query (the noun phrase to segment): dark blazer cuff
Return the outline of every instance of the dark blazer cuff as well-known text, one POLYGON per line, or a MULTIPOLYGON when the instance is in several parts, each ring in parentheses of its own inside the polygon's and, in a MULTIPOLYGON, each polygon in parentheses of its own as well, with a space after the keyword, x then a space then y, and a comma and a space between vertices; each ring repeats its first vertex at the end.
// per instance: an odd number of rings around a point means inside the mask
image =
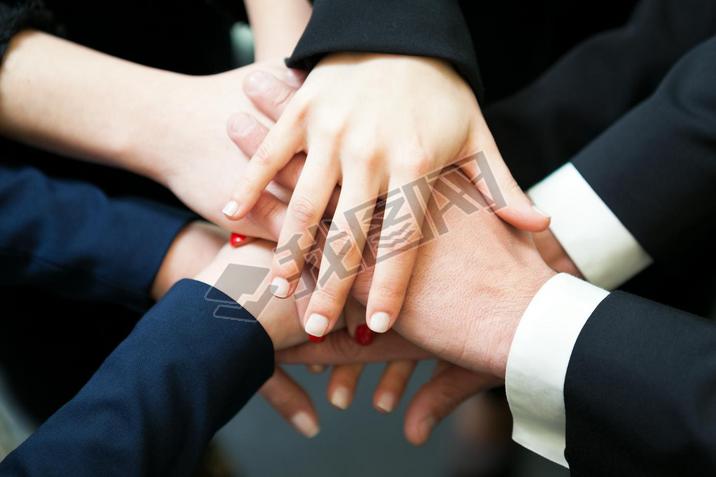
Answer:
POLYGON ((24 1, 13 1, 0 3, 0 62, 5 54, 10 41, 13 36, 22 30, 31 28, 43 30, 55 33, 60 33, 54 21, 52 13, 48 10, 43 1, 39 0, 26 0, 24 1))
POLYGON ((582 329, 572 352, 565 380, 564 393, 566 417, 566 456, 573 475, 611 475, 688 476, 713 475, 716 470, 716 442, 713 431, 716 425, 714 378, 716 374, 716 328, 711 321, 625 293, 617 291, 612 293, 600 303, 582 329))
POLYGON ((339 52, 367 52, 422 56, 442 59, 452 64, 470 85, 479 100, 483 91, 476 57, 469 29, 457 0, 364 0, 360 2, 353 0, 315 0, 313 7, 313 14, 305 31, 291 56, 286 62, 289 67, 310 70, 327 54, 339 52))

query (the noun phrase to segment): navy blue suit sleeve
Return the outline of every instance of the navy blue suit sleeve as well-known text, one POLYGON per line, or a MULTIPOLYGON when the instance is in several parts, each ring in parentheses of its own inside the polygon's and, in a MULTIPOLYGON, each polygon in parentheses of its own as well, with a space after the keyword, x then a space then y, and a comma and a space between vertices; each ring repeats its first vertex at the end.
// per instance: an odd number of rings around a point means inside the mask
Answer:
POLYGON ((314 0, 311 18, 291 57, 286 61, 289 67, 311 69, 327 54, 339 52, 370 52, 432 57, 442 59, 452 64, 471 86, 478 98, 483 94, 477 61, 469 29, 458 0, 314 0))
POLYGON ((95 186, 86 183, 48 178, 36 169, 30 167, 14 168, 0 164, 0 267, 4 271, 0 277, 0 284, 26 285, 45 289, 75 298, 117 303, 144 310, 150 305, 149 291, 166 252, 177 234, 194 216, 188 212, 133 198, 110 198, 95 186))
POLYGON ((0 475, 53 476, 182 476, 191 474, 203 449, 216 431, 236 413, 271 375, 274 367, 272 342, 260 324, 242 308, 229 319, 215 318, 214 311, 218 302, 235 303, 227 296, 203 283, 184 279, 177 284, 149 311, 76 396, 52 416, 26 441, 0 464, 0 475))
POLYGON ((566 420, 566 457, 574 477, 597 476, 699 477, 716 474, 716 325, 711 321, 622 292, 614 292, 604 299, 586 323, 575 344, 567 370, 564 389, 566 420))

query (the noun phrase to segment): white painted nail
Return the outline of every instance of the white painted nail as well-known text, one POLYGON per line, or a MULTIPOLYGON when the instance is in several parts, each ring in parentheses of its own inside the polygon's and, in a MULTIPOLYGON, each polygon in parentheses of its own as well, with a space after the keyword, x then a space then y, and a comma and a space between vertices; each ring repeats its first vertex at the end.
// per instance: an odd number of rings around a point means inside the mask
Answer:
POLYGON ((393 410, 396 402, 394 395, 389 393, 383 393, 379 398, 376 403, 376 407, 380 410, 385 411, 383 412, 389 413, 393 410))
POLYGON ((325 366, 320 364, 313 364, 308 366, 309 373, 310 372, 314 374, 318 374, 323 373, 324 369, 325 371, 325 366))
POLYGON ((342 386, 336 388, 330 397, 330 402, 336 407, 340 409, 344 410, 348 408, 350 404, 350 393, 348 389, 342 386))
POLYGON ((271 283, 271 291, 273 295, 280 298, 284 298, 288 297, 289 287, 290 287, 289 283, 286 279, 279 277, 274 277, 271 283))
POLYGON ((390 322, 390 318, 388 314, 384 312, 376 312, 369 318, 368 325, 371 330, 377 333, 383 333, 389 330, 390 322))
POLYGON ((536 206, 533 205, 532 208, 539 214, 543 216, 548 218, 550 217, 549 214, 546 213, 540 209, 536 206))
POLYGON ((324 316, 316 313, 312 313, 309 317, 305 325, 305 331, 310 335, 318 337, 322 337, 326 332, 327 328, 329 324, 328 319, 324 316))
POLYGON ((308 438, 312 438, 316 436, 319 432, 319 428, 316 422, 310 415, 305 412, 301 411, 296 414, 291 418, 291 422, 297 430, 308 438))
POLYGON ((223 214, 228 217, 232 217, 237 212, 239 208, 239 205, 236 201, 232 200, 226 204, 222 210, 223 214))

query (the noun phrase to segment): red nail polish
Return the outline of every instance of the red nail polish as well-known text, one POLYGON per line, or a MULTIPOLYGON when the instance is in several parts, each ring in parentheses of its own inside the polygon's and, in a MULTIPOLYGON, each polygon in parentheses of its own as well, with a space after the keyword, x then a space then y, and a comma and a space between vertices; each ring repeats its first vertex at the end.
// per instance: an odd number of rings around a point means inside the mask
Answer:
POLYGON ((230 245, 235 248, 239 247, 246 239, 246 236, 240 234, 234 233, 232 233, 230 237, 230 245))
POLYGON ((308 334, 310 335, 308 335, 309 341, 310 341, 314 343, 320 343, 324 341, 325 337, 320 337, 308 334))
POLYGON ((374 338, 374 334, 367 325, 363 324, 356 327, 355 334, 354 338, 357 343, 363 346, 367 346, 367 345, 371 344, 374 338))

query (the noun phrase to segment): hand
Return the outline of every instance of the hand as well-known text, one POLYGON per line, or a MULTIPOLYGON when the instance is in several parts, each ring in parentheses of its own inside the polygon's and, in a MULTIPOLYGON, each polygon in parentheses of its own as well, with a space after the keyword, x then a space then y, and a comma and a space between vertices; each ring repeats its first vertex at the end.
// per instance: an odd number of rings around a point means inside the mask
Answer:
MULTIPOLYGON (((276 238, 284 219, 286 204, 280 199, 288 197, 280 186, 283 176, 279 174, 269 190, 262 193, 257 205, 244 221, 237 222, 228 220, 219 210, 224 199, 243 173, 248 159, 242 155, 237 156, 236 148, 227 135, 227 121, 234 111, 241 110, 255 113, 268 122, 252 105, 241 90, 241 84, 257 66, 250 66, 211 76, 174 78, 164 90, 163 112, 159 118, 149 116, 145 134, 137 133, 131 145, 124 154, 134 157, 123 162, 147 164, 146 175, 167 187, 190 208, 203 217, 225 229, 259 238, 276 238)), ((262 64, 262 68, 286 78, 285 87, 291 92, 298 86, 297 77, 279 64, 262 64)))
MULTIPOLYGON (((407 440, 415 445, 421 445, 426 441, 437 424, 471 396, 501 384, 501 380, 483 373, 476 373, 440 360, 429 380, 420 387, 411 400, 405 414, 404 432, 407 440)), ((321 346, 301 345, 283 350, 277 354, 277 360, 282 363, 289 364, 319 363, 348 369, 363 366, 363 363, 378 362, 388 359, 393 363, 411 363, 418 359, 424 359, 432 357, 428 353, 402 338, 394 331, 376 338, 375 342, 369 347, 360 346, 344 332, 334 332, 327 336, 321 346)), ((387 368, 374 393, 374 407, 384 411, 381 401, 397 403, 403 393, 408 377, 402 371, 406 368, 402 366, 391 371, 387 368)), ((355 383, 351 375, 348 389, 355 389, 355 383)), ((329 387, 329 394, 334 386, 332 377, 329 387)))
MULTIPOLYGON (((341 183, 341 193, 326 243, 340 256, 347 271, 359 267, 366 239, 376 197, 425 177, 460 159, 483 150, 508 204, 496 212, 506 220, 529 231, 547 228, 548 218, 534 210, 511 176, 501 159, 470 88, 449 65, 434 59, 380 55, 343 54, 326 57, 312 72, 254 156, 224 212, 232 219, 244 218, 251 210, 269 182, 299 151, 308 150, 303 173, 296 186, 278 242, 279 250, 296 243, 303 251, 313 243, 315 232, 337 183, 341 183), (355 207, 362 207, 363 217, 351 224, 349 217, 355 207)), ((398 316, 415 258, 416 249, 399 250, 403 243, 389 246, 390 227, 383 224, 383 238, 366 311, 368 325, 376 332, 386 332, 398 316), (397 251, 401 251, 385 261, 379 258, 397 251)), ((321 336, 333 327, 352 285, 354 273, 335 277, 329 263, 325 262, 320 265, 318 284, 307 309, 304 324, 309 334, 321 336)), ((286 296, 293 292, 305 261, 304 253, 294 253, 288 262, 276 255, 272 267, 272 280, 278 296, 286 296)), ((408 241, 419 237, 424 211, 421 206, 412 209, 405 203, 398 213, 412 215, 401 235, 408 241)), ((477 178, 479 171, 474 162, 467 162, 464 168, 468 177, 477 178)), ((491 200, 496 193, 488 189, 485 181, 476 181, 479 190, 491 200)), ((430 190, 429 180, 426 189, 422 189, 422 200, 428 202, 430 190)))
MULTIPOLYGON (((419 248, 415 268, 396 330, 408 340, 443 359, 476 372, 483 372, 500 379, 504 379, 507 357, 518 324, 530 301, 545 282, 555 275, 540 256, 529 234, 512 229, 485 208, 468 214, 456 206, 440 213, 434 200, 428 212, 433 221, 439 218, 445 223, 445 231, 433 240, 426 242, 419 248)), ((434 196, 448 197, 446 189, 462 182, 462 190, 470 186, 456 171, 436 183, 434 196)), ((359 276, 353 294, 360 301, 367 299, 366 279, 359 276)))

